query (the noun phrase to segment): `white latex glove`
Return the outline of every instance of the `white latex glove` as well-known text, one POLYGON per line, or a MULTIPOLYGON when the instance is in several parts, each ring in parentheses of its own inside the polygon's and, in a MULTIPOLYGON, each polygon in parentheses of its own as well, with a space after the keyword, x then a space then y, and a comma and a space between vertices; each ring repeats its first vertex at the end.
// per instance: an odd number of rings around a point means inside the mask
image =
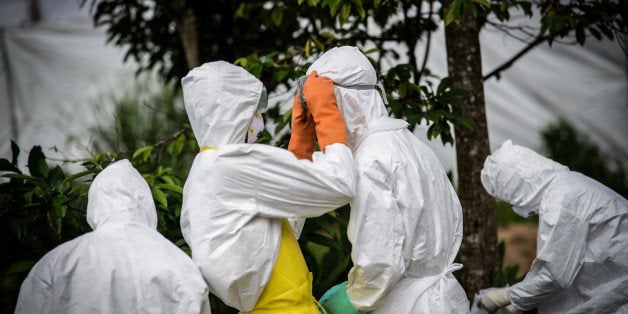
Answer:
POLYGON ((494 312, 499 308, 505 307, 511 303, 508 296, 509 295, 510 287, 505 288, 491 291, 483 295, 479 296, 480 298, 478 305, 479 308, 483 308, 490 312, 494 312))

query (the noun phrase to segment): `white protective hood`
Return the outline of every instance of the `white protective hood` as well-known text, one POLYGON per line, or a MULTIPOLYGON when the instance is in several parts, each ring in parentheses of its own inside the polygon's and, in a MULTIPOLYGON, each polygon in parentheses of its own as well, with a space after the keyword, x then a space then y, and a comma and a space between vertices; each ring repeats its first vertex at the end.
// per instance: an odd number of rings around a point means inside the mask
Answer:
POLYGON ((251 311, 268 282, 276 260, 281 238, 281 219, 318 216, 348 203, 355 194, 355 169, 351 152, 347 146, 337 143, 328 146, 324 153, 315 152, 313 162, 298 159, 289 151, 268 145, 243 143, 246 129, 253 116, 260 98, 262 83, 243 69, 225 62, 220 61, 207 63, 192 70, 182 81, 185 105, 200 146, 213 146, 217 148, 199 153, 195 159, 184 187, 181 226, 184 237, 191 248, 193 258, 199 267, 212 293, 221 298, 225 303, 242 311, 251 311))
POLYGON ((155 230, 157 226, 156 210, 150 189, 147 183, 127 159, 113 163, 105 168, 93 181, 88 193, 87 222, 94 230, 100 227, 121 224, 136 224, 155 230))
POLYGON ((236 67, 224 61, 218 61, 204 64, 191 70, 182 80, 182 85, 184 89, 184 103, 193 131, 196 136, 199 147, 218 147, 225 144, 243 143, 248 126, 251 122, 261 97, 263 84, 256 78, 241 67, 236 67))
POLYGON ((388 130, 407 128, 407 122, 397 119, 389 118, 381 96, 376 86, 377 82, 377 75, 369 60, 364 56, 357 47, 342 46, 330 49, 318 58, 308 69, 307 75, 316 70, 319 76, 329 77, 334 82, 336 99, 346 125, 348 145, 354 151, 364 138, 371 133, 388 130), (372 86, 370 89, 354 88, 359 86, 372 86))
POLYGON ((462 266, 453 262, 462 240, 462 212, 460 204, 442 166, 433 152, 410 132, 405 121, 388 117, 382 98, 376 88, 355 88, 356 85, 376 85, 376 73, 369 61, 356 47, 340 47, 329 50, 313 63, 308 72, 316 70, 319 75, 329 77, 334 81, 336 98, 346 124, 349 143, 354 153, 358 174, 358 185, 355 198, 351 201, 351 215, 348 230, 348 237, 352 244, 352 258, 354 265, 348 276, 347 292, 351 301, 358 309, 375 313, 455 313, 468 311, 468 302, 463 289, 451 273, 462 266))
POLYGON ((525 147, 515 145, 508 139, 491 155, 486 158, 481 174, 481 182, 489 194, 503 201, 510 203, 515 208, 517 213, 525 217, 527 212, 537 214, 543 192, 555 176, 559 173, 569 171, 567 167, 548 159, 525 147))
POLYGON ((512 286, 509 297, 513 305, 522 310, 537 309, 538 313, 628 313, 628 201, 602 184, 538 154, 527 148, 513 144, 508 140, 486 160, 481 176, 483 185, 491 195, 539 215, 539 224, 537 242, 537 256, 524 280, 512 286))
POLYGON ((33 268, 22 284, 16 308, 17 313, 209 313, 208 290, 197 267, 186 254, 156 231, 157 220, 154 203, 147 183, 126 159, 110 165, 95 178, 89 190, 88 221, 95 230, 63 244, 46 254, 33 268))

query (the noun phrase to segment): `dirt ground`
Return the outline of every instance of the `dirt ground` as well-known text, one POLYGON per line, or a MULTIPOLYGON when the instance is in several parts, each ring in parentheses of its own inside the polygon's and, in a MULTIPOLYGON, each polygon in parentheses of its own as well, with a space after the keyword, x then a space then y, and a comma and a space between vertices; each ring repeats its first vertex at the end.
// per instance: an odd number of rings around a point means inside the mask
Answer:
POLYGON ((535 225, 527 223, 512 223, 507 226, 498 228, 498 237, 499 241, 504 240, 506 245, 504 263, 504 267, 515 265, 519 265, 517 276, 520 277, 527 273, 530 268, 532 262, 536 255, 536 248, 537 228, 535 225))

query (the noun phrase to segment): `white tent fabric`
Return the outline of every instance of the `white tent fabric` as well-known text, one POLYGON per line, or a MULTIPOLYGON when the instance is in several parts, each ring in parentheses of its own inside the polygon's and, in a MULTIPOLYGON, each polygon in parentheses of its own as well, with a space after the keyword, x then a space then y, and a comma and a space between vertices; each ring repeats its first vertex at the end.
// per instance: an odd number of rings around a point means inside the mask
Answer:
POLYGON ((108 89, 112 90, 119 85, 117 81, 127 81, 131 79, 135 70, 133 64, 123 64, 124 49, 111 45, 106 45, 106 35, 103 29, 95 29, 86 8, 80 10, 76 0, 49 0, 37 2, 41 11, 39 23, 31 23, 28 19, 28 1, 5 1, 0 8, 0 17, 12 16, 12 25, 2 20, 0 37, 0 158, 11 157, 10 139, 15 139, 22 151, 20 164, 24 166, 28 150, 34 145, 41 145, 47 156, 65 159, 74 159, 88 157, 89 134, 79 143, 66 143, 69 134, 86 134, 86 128, 101 118, 95 108, 85 105, 108 89), (60 152, 50 151, 51 147, 57 147, 60 152))
MULTIPOLYGON (((0 4, 1 37, 0 50, 0 157, 10 157, 9 138, 15 138, 11 131, 11 118, 15 117, 20 147, 24 150, 40 144, 49 155, 55 155, 45 149, 55 146, 68 158, 86 157, 89 138, 84 125, 97 119, 93 109, 84 105, 89 98, 108 88, 121 78, 129 80, 134 66, 122 63, 123 48, 105 44, 106 36, 103 29, 93 29, 86 7, 79 10, 76 0, 39 0, 40 24, 25 24, 30 0, 3 0, 0 4), (65 143, 66 133, 86 134, 81 143, 65 143)), ((620 161, 628 168, 628 124, 624 122, 628 116, 626 56, 617 42, 598 41, 590 37, 584 47, 556 43, 551 47, 544 43, 535 48, 503 73, 500 80, 490 79, 485 85, 490 143, 492 148, 497 148, 506 138, 538 151, 542 148, 539 130, 562 116, 600 145, 604 151, 620 161)), ((524 44, 498 31, 486 27, 481 34, 483 68, 486 74, 522 48, 524 44)), ((438 33, 433 33, 428 67, 437 75, 446 76, 446 56, 442 26, 438 33)), ((447 170, 456 170, 454 149, 449 145, 444 147, 438 139, 428 143, 438 155, 447 170)), ((419 126, 414 132, 420 137, 425 138, 425 126, 419 126)), ((419 58, 423 54, 424 46, 420 46, 416 52, 419 58)))

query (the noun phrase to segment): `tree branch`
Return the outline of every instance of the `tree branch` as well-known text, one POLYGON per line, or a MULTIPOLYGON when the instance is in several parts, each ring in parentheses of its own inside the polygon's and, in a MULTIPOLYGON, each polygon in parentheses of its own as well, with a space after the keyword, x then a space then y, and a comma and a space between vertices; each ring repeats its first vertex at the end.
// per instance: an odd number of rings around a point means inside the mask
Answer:
POLYGON ((483 82, 494 76, 499 77, 500 73, 512 66, 515 62, 523 56, 533 48, 546 40, 547 40, 547 36, 540 36, 530 43, 523 49, 512 57, 512 58, 501 65, 487 74, 483 76, 483 82))

